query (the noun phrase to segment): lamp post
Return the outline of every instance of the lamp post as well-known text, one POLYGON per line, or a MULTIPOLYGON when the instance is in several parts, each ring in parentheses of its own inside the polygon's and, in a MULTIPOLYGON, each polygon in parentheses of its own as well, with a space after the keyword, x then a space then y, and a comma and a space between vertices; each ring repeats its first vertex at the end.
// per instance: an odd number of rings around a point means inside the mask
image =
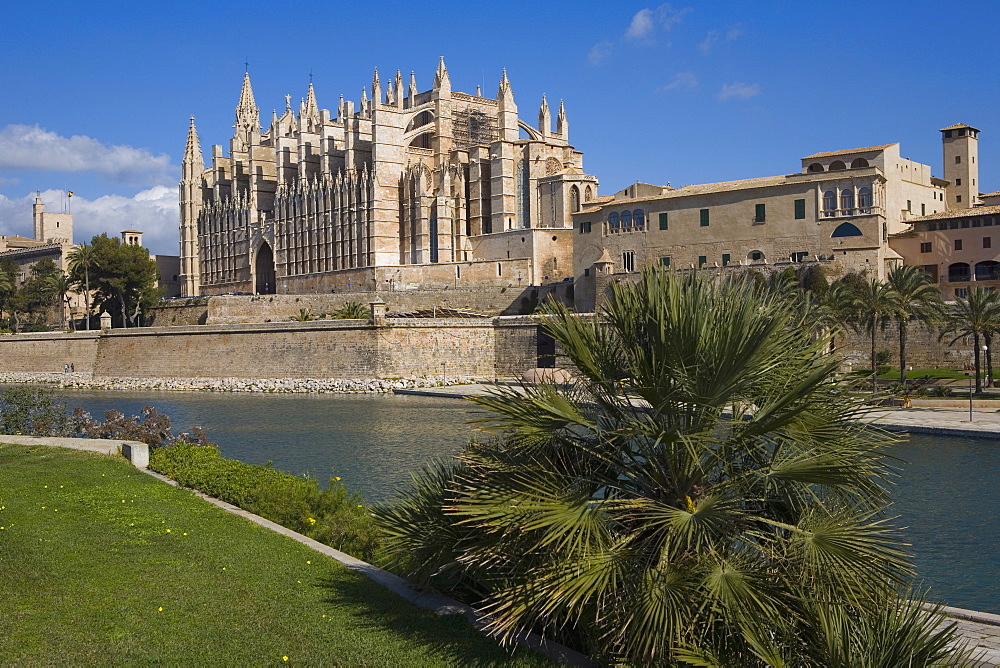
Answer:
MULTIPOLYGON (((989 350, 988 345, 982 345, 983 359, 984 364, 985 363, 987 354, 989 350)), ((990 379, 987 374, 986 381, 986 387, 990 387, 990 379)))
POLYGON ((973 421, 973 371, 968 374, 969 378, 969 413, 970 423, 974 422, 973 421))

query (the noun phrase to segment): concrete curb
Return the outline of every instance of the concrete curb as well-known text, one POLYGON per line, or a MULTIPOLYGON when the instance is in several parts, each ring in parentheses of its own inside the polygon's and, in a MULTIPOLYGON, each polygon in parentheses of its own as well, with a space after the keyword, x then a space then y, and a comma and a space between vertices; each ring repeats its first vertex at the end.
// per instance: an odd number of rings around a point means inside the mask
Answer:
POLYGON ((107 455, 119 455, 124 457, 138 468, 145 469, 149 462, 149 446, 143 442, 111 439, 95 439, 60 437, 46 437, 0 434, 0 443, 33 446, 44 446, 57 447, 94 452, 107 455))
MULTIPOLYGON (((470 606, 430 590, 422 589, 409 581, 267 519, 193 489, 183 488, 213 505, 294 540, 341 563, 350 569, 356 571, 416 606, 432 611, 439 615, 461 615, 481 632, 488 623, 487 619, 470 606)), ((517 639, 517 644, 537 652, 562 665, 584 667, 597 666, 589 657, 535 634, 528 634, 517 639)), ((176 481, 148 469, 142 470, 149 475, 174 486, 181 487, 176 481)))

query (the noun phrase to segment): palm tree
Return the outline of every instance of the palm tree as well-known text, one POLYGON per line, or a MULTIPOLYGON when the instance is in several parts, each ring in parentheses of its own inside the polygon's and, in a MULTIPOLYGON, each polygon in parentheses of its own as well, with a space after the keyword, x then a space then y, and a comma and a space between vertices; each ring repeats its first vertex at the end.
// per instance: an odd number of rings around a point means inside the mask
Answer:
POLYGON ((890 314, 896 309, 896 294, 888 284, 872 277, 867 281, 843 282, 834 288, 835 292, 833 299, 838 302, 840 311, 849 326, 859 333, 863 331, 870 335, 871 346, 870 355, 872 378, 872 393, 877 392, 876 345, 878 332, 884 330, 890 314))
POLYGON ((882 431, 859 425, 860 402, 836 391, 831 382, 838 361, 824 352, 826 341, 803 333, 786 305, 763 290, 697 275, 681 277, 648 267, 637 284, 620 283, 598 320, 580 318, 555 303, 546 307, 545 325, 577 372, 574 386, 499 387, 474 402, 494 413, 483 423, 497 438, 469 446, 453 467, 432 466, 398 502, 376 509, 395 568, 476 599, 491 632, 508 641, 530 629, 572 643, 602 663, 632 665, 898 665, 857 660, 857 655, 886 657, 900 636, 914 665, 950 660, 946 644, 953 631, 938 632, 940 617, 903 604, 898 589, 911 573, 897 537, 885 522, 887 464, 879 450, 892 439, 882 431))
POLYGON ((47 287, 58 299, 60 311, 60 328, 66 330, 66 315, 69 309, 71 301, 69 295, 73 290, 74 282, 64 271, 60 271, 49 278, 47 287))
POLYGON ((5 271, 0 270, 0 318, 2 318, 2 311, 7 302, 16 288, 16 282, 14 278, 5 271))
POLYGON ((888 276, 888 283, 895 296, 892 314, 898 327, 899 341, 899 356, 900 382, 906 383, 906 349, 908 324, 911 319, 928 325, 935 321, 942 312, 943 304, 939 291, 930 281, 929 275, 914 266, 899 266, 891 271, 888 276))
POLYGON ((957 299, 949 308, 945 325, 938 340, 951 336, 949 346, 960 340, 967 342, 971 338, 974 349, 975 389, 977 393, 982 392, 980 351, 981 341, 1000 328, 1000 294, 994 291, 976 287, 969 291, 967 297, 957 299))
POLYGON ((74 248, 68 255, 69 266, 72 273, 78 280, 79 274, 83 273, 83 290, 85 301, 85 329, 89 331, 90 327, 91 306, 90 303, 91 296, 89 278, 91 269, 97 267, 97 262, 96 253, 93 246, 86 244, 82 244, 74 248))

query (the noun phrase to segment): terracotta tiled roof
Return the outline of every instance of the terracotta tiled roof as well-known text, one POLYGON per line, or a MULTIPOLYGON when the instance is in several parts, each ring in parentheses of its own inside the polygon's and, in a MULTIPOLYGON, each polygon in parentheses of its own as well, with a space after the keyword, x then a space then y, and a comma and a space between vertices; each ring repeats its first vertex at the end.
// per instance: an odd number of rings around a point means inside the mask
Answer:
POLYGON ((995 215, 1000 214, 1000 205, 994 205, 990 206, 982 206, 969 208, 950 210, 910 219, 905 222, 912 223, 922 221, 949 219, 966 218, 976 216, 995 215))
POLYGON ((888 144, 850 149, 833 151, 821 152, 806 156, 801 160, 815 159, 849 154, 869 152, 882 151, 896 144, 888 144))
POLYGON ((958 129, 966 128, 976 130, 978 133, 978 129, 966 124, 962 123, 958 123, 941 129, 941 131, 951 130, 958 129))
POLYGON ((1000 191, 993 191, 995 192, 987 193, 981 193, 980 196, 984 198, 989 197, 1000 197, 1000 191))

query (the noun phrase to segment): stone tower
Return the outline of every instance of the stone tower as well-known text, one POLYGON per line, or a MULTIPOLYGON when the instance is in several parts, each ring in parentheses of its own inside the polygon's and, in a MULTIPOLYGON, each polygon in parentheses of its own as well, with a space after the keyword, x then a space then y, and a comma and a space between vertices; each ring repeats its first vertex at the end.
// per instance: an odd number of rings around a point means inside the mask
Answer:
POLYGON ((950 182, 947 188, 947 208, 956 209, 973 207, 979 202, 978 167, 978 129, 963 123, 959 123, 942 129, 943 155, 943 178, 950 182))
POLYGON ((49 243, 72 243, 73 236, 72 225, 72 215, 68 213, 53 213, 44 211, 44 205, 40 196, 36 196, 33 207, 34 239, 49 243))
POLYGON ((197 226, 202 207, 204 163, 193 115, 190 120, 186 147, 182 163, 182 176, 179 184, 180 206, 180 267, 181 273, 178 278, 182 296, 195 296, 199 294, 200 287, 198 231, 197 226))

